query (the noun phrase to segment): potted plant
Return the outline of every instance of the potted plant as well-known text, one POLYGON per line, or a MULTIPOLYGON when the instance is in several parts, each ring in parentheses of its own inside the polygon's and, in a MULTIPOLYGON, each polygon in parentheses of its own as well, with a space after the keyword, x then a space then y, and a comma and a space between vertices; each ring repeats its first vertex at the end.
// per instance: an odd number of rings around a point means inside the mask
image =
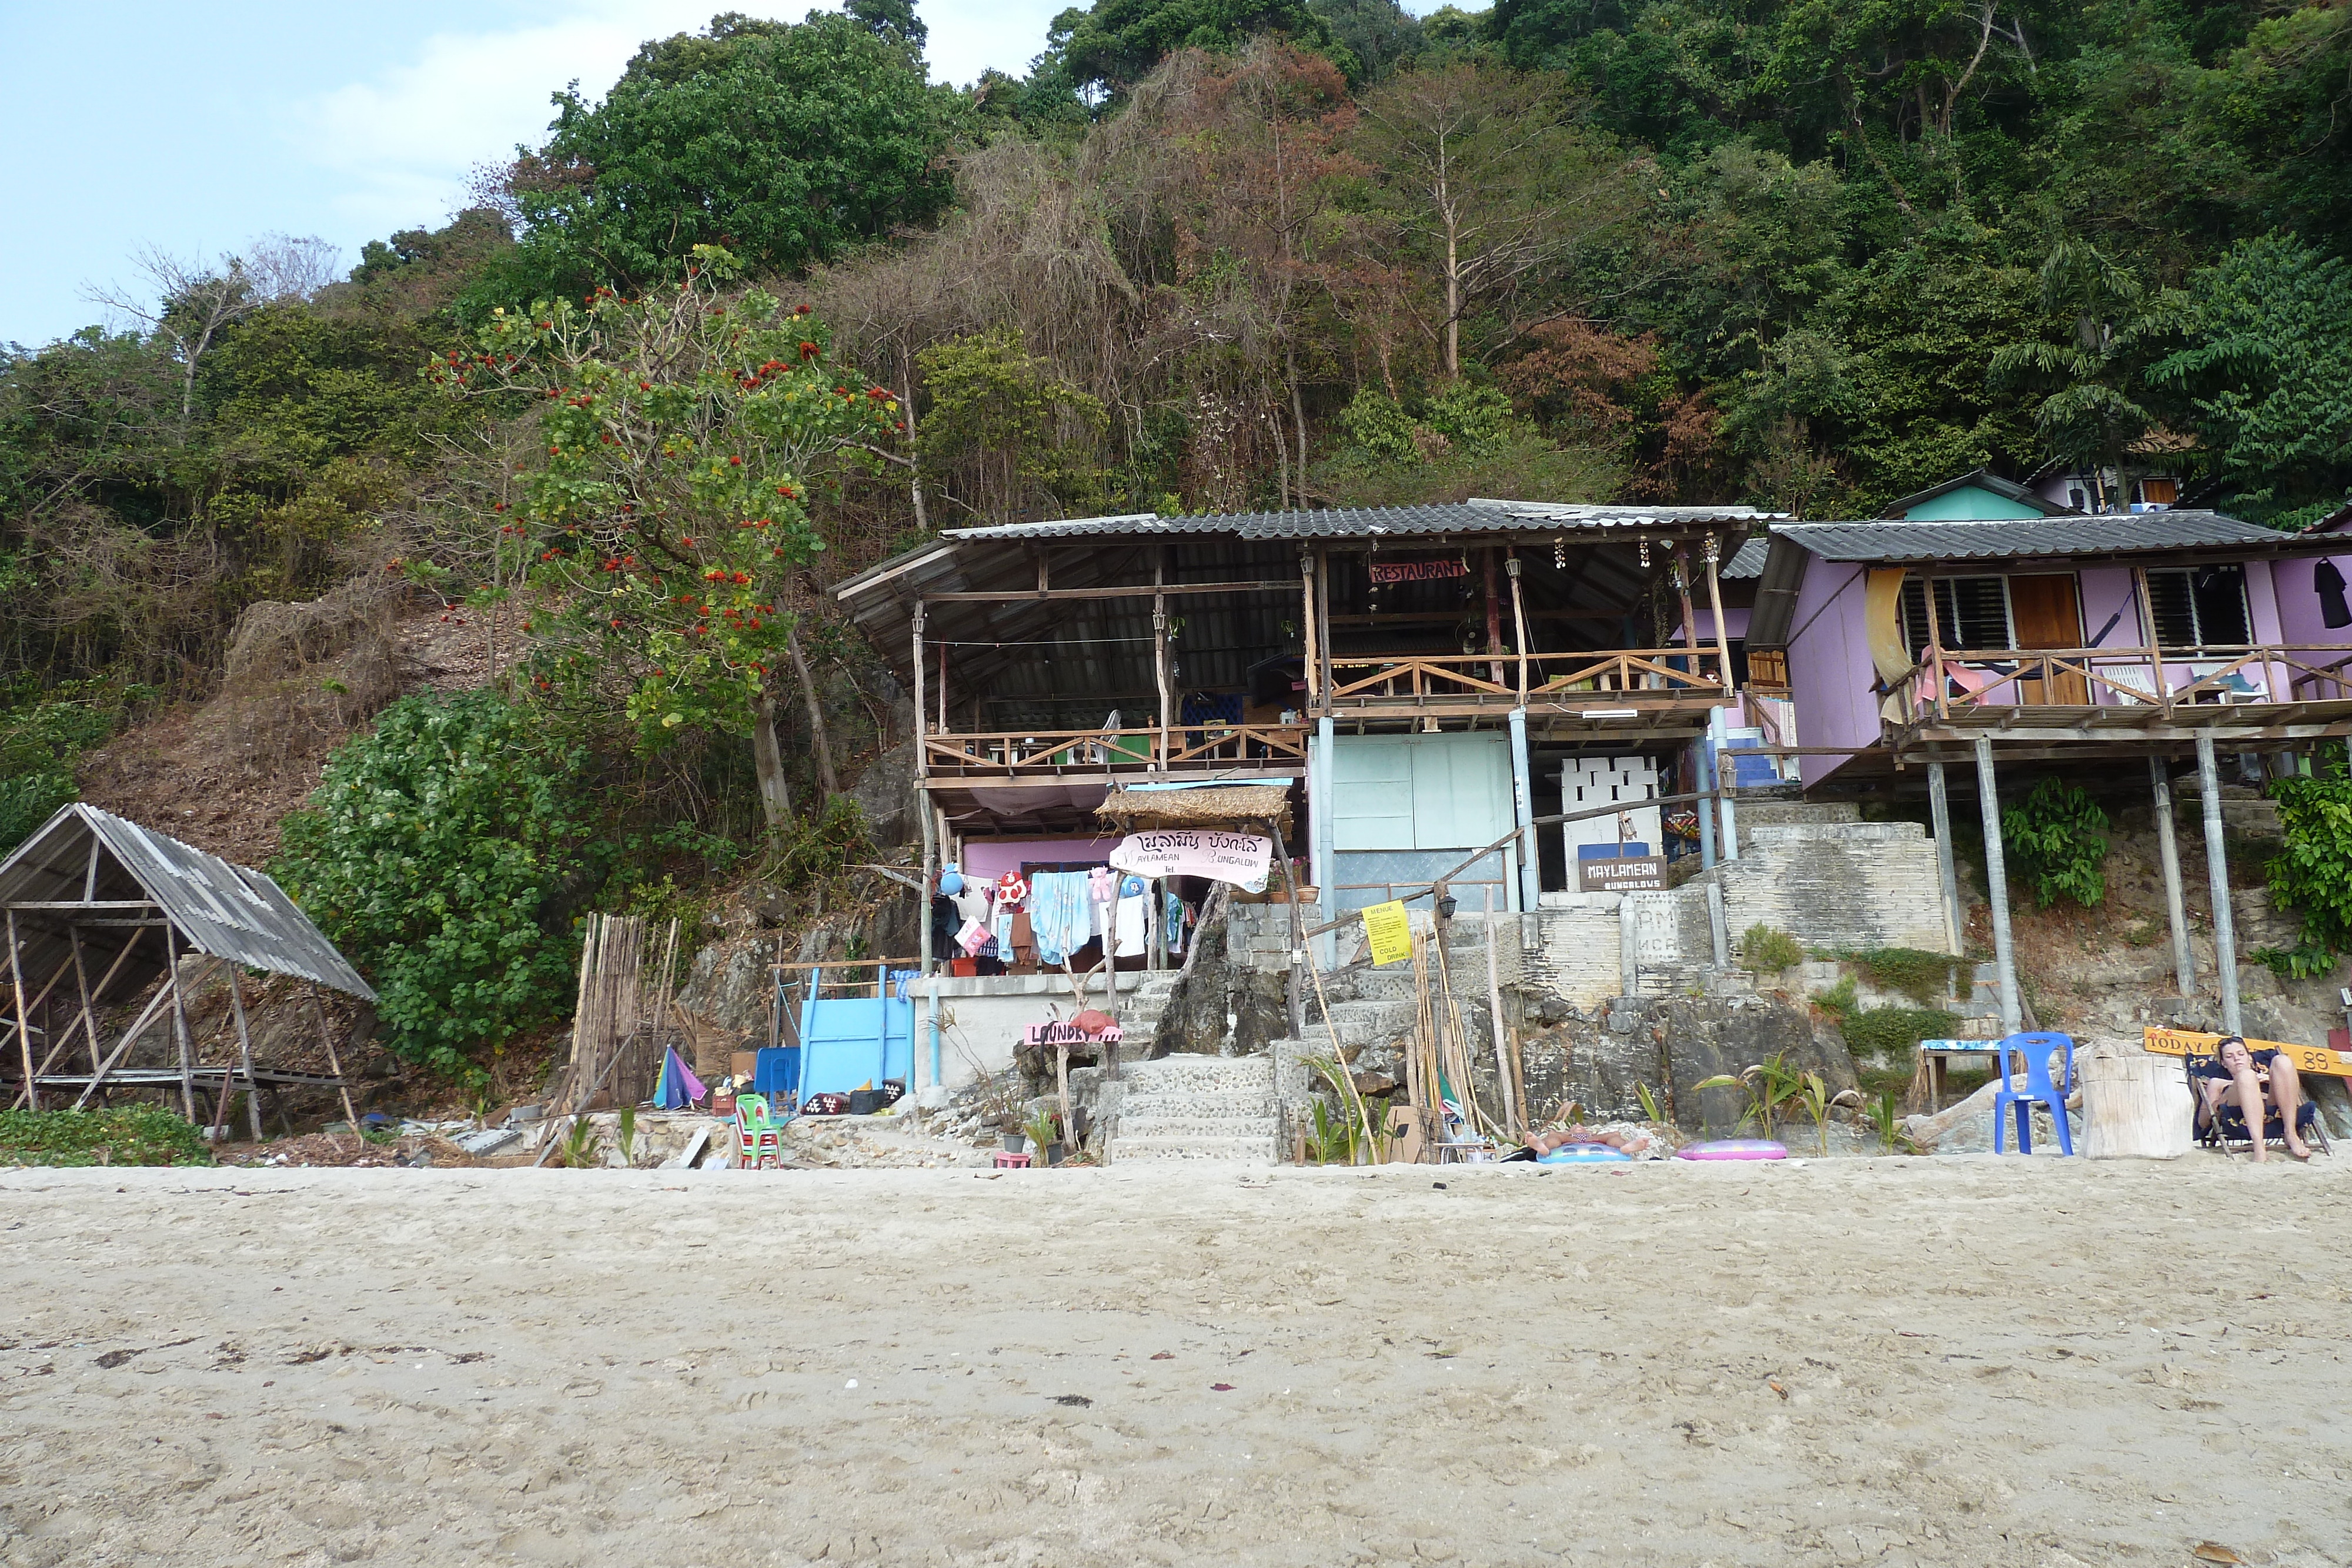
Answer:
POLYGON ((1026 1124, 1026 1136, 1034 1148, 1037 1160, 1047 1166, 1059 1165, 1064 1152, 1055 1116, 1051 1112, 1041 1110, 1030 1117, 1026 1124))
POLYGON ((1006 1153, 1020 1153, 1027 1141, 1025 1126, 1018 1113, 1009 1110, 1001 1114, 1000 1124, 1003 1135, 1003 1146, 1006 1153))

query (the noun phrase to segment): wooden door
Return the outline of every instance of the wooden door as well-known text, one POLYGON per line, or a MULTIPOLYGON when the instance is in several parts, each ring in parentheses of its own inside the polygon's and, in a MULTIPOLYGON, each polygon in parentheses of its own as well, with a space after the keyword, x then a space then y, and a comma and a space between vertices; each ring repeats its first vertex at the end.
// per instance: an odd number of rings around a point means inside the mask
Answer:
MULTIPOLYGON (((2021 650, 2073 649, 2081 647, 2083 635, 2075 577, 2072 574, 2011 576, 2008 580, 2015 646, 2021 650)), ((2037 680, 2019 682, 2021 700, 2030 704, 2084 706, 2089 702, 2087 685, 2082 675, 2067 670, 2047 683, 2037 680)))

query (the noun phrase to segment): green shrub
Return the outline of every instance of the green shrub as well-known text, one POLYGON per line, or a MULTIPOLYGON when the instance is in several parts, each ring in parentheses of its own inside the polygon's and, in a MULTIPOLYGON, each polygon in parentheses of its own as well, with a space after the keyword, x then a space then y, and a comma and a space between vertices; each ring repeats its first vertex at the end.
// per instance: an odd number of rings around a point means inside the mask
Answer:
POLYGON ((2284 832, 2284 847, 2265 866, 2271 890, 2279 905, 2294 907, 2302 920, 2301 940, 2295 949, 2265 949, 2256 956, 2290 977, 2303 977, 2328 970, 2338 955, 2352 948, 2352 782, 2339 777, 2284 779, 2272 785, 2284 832))
POLYGON ((1901 993, 1921 1006, 1930 1006, 1941 998, 1954 979, 1954 968, 1971 961, 1950 955, 1905 947, 1888 947, 1843 954, 1839 957, 1855 967, 1874 988, 1901 993))
POLYGON ((1852 1054, 1899 1056, 1912 1051, 1921 1040, 1949 1038, 1959 1021, 1958 1015, 1944 1009, 1885 1007, 1856 1011, 1844 1020, 1841 1030, 1852 1054))
POLYGON ((837 795, 829 800, 820 816, 794 821, 782 841, 777 873, 789 886, 825 881, 839 875, 852 862, 873 853, 860 807, 849 797, 837 795))
POLYGON ((410 696, 386 709, 373 732, 338 748, 307 809, 288 818, 276 872, 289 892, 375 985, 387 1047, 398 1057, 450 1075, 468 1071, 467 1053, 559 1015, 572 995, 576 942, 554 905, 591 885, 598 870, 593 827, 578 782, 585 757, 559 749, 538 716, 486 692, 449 698, 410 696))
POLYGON ((1822 1011, 1841 1022, 1857 1008, 1856 982, 1853 975, 1843 975, 1835 985, 1812 998, 1813 1004, 1822 1011))
POLYGON ((2047 908, 2064 896, 2087 908, 2103 902, 2105 889, 2102 863, 2108 851, 2107 817, 2087 793, 2053 777, 2041 780, 2021 804, 2004 810, 2001 818, 2002 839, 2011 873, 2024 877, 2039 907, 2047 908))
POLYGON ((61 807, 79 798, 73 767, 80 753, 109 739, 123 723, 129 706, 156 695, 152 687, 92 681, 68 684, 45 691, 21 685, 0 695, 0 856, 10 852, 61 807))
POLYGON ((1777 973, 1790 968, 1803 959, 1806 951, 1794 936, 1759 921, 1748 928, 1741 937, 1740 949, 1745 967, 1757 973, 1777 973))
POLYGON ((175 1113, 161 1107, 142 1105, 94 1110, 0 1111, 0 1164, 26 1166, 174 1166, 210 1165, 214 1160, 197 1128, 175 1113))

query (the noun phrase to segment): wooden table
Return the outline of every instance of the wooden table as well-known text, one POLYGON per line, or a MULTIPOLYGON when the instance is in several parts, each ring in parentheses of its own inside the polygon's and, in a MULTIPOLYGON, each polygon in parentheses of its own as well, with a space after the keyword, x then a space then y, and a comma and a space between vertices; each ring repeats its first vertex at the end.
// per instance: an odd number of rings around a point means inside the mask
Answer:
POLYGON ((1997 1069, 2000 1041, 1990 1040, 1938 1039, 1920 1040, 1917 1048, 1927 1087, 1927 1113, 1932 1114, 1940 1110, 1950 1060, 1955 1057, 1993 1058, 1997 1069))

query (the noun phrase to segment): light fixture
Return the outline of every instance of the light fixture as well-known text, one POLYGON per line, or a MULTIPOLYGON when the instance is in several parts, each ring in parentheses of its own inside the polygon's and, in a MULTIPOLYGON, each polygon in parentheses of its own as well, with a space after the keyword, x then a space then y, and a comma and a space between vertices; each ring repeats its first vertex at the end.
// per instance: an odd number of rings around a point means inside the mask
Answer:
POLYGON ((1449 891, 1437 899, 1435 904, 1436 913, 1441 922, 1449 922, 1454 917, 1459 902, 1449 891))
POLYGON ((1640 709, 1626 708, 1622 709, 1582 709, 1581 716, 1591 719, 1609 720, 1635 718, 1640 716, 1640 709))

